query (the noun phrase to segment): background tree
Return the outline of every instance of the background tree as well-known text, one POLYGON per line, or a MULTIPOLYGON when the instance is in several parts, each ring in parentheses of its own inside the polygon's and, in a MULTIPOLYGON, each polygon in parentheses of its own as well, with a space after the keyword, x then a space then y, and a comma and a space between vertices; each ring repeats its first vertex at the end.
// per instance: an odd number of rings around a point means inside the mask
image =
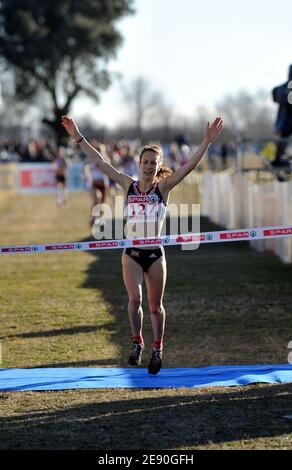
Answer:
POLYGON ((134 0, 58 0, 0 0, 0 66, 13 72, 15 89, 15 100, 30 102, 42 96, 50 102, 51 115, 44 117, 43 121, 51 126, 56 133, 59 141, 66 134, 60 123, 60 116, 68 113, 74 99, 83 92, 97 102, 101 90, 105 90, 110 85, 110 76, 106 68, 108 60, 115 56, 118 46, 122 43, 122 38, 114 23, 124 16, 134 12, 132 6, 134 0))
POLYGON ((143 138, 143 129, 147 120, 156 108, 158 103, 161 103, 162 97, 161 93, 152 89, 149 81, 140 76, 128 83, 122 85, 122 93, 123 99, 129 111, 129 118, 135 130, 136 136, 141 139, 143 138))
POLYGON ((224 118, 226 127, 225 132, 228 130, 232 137, 239 137, 239 136, 251 138, 265 138, 272 136, 275 111, 271 100, 270 93, 264 90, 259 90, 253 94, 243 90, 233 95, 228 95, 222 98, 220 102, 216 105, 217 110, 224 118))

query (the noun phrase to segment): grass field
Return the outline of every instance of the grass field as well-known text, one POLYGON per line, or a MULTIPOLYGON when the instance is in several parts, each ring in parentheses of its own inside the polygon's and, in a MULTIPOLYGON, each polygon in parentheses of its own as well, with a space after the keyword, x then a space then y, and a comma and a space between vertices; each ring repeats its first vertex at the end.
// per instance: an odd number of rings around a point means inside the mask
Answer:
MULTIPOLYGON (((182 450, 205 449, 292 449, 291 420, 283 417, 292 413, 292 385, 255 385, 227 388, 143 390, 75 390, 56 392, 32 392, 0 393, 0 449, 171 449, 182 450)), ((245 241, 218 245, 206 245, 193 252, 167 247, 168 279, 165 303, 167 314, 164 360, 163 367, 192 367, 222 364, 240 364, 287 363, 288 343, 291 339, 292 268, 270 254, 263 255, 251 250, 245 241)), ((0 304, 2 367, 127 367, 131 336, 126 310, 127 296, 122 282, 120 252, 112 251, 1 256, 0 261, 0 304)), ((88 194, 72 194, 67 206, 56 209, 53 195, 13 195, 0 206, 0 245, 86 240, 90 236, 88 194)), ((144 301, 146 349, 143 366, 147 365, 150 353, 151 333, 149 312, 144 301)), ((202 219, 201 231, 219 228, 202 219)))

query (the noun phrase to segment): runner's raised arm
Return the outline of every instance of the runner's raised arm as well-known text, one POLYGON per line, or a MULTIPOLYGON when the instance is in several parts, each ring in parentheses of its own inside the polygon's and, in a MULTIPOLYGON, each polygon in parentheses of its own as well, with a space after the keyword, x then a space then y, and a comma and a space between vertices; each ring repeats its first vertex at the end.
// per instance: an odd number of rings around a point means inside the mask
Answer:
POLYGON ((69 116, 62 116, 61 121, 63 126, 71 137, 74 139, 75 143, 79 145, 82 150, 92 161, 98 165, 99 169, 105 173, 108 177, 120 185, 125 192, 126 192, 129 186, 134 180, 134 179, 127 175, 116 170, 112 165, 105 161, 101 153, 94 148, 85 138, 81 133, 73 119, 69 116))

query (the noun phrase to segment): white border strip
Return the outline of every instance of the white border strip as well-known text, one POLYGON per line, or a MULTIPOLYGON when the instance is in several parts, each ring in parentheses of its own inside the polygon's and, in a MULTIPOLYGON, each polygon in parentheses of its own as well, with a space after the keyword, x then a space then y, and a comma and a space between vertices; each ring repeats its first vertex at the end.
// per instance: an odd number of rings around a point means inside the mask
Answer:
POLYGON ((178 235, 172 235, 153 238, 128 239, 118 240, 101 240, 82 242, 47 244, 26 245, 18 246, 4 246, 0 247, 0 255, 11 254, 41 253, 45 252, 84 251, 110 249, 119 249, 123 248, 155 245, 153 246, 162 245, 170 246, 173 245, 181 245, 198 243, 215 243, 239 241, 259 240, 266 239, 287 237, 292 236, 292 226, 278 226, 276 227, 269 227, 251 228, 236 230, 229 230, 209 232, 193 233, 178 235))

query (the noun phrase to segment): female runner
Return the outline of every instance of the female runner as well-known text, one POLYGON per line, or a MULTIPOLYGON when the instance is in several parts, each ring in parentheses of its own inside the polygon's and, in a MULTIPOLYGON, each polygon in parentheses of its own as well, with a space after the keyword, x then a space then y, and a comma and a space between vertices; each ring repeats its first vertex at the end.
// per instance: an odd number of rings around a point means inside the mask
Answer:
MULTIPOLYGON (((118 171, 111 165, 103 159, 102 155, 89 144, 80 132, 73 119, 68 116, 62 116, 62 124, 70 135, 90 159, 98 164, 99 169, 122 187, 125 197, 125 203, 129 223, 127 227, 130 233, 135 225, 135 235, 139 237, 150 236, 159 236, 165 214, 170 191, 184 179, 189 173, 195 169, 211 144, 216 138, 223 128, 223 120, 218 116, 211 125, 208 123, 204 139, 194 154, 190 156, 188 162, 173 172, 163 165, 163 153, 159 145, 148 145, 142 148, 139 159, 140 178, 137 182, 131 177, 118 171)), ((142 286, 144 278, 146 283, 153 333, 152 353, 148 367, 149 374, 158 374, 162 364, 163 340, 165 325, 165 310, 163 306, 163 298, 166 280, 166 262, 163 246, 152 247, 130 248, 125 249, 122 255, 123 277, 128 294, 128 314, 132 331, 133 341, 132 350, 129 357, 129 364, 135 366, 140 364, 144 345, 142 330, 143 321, 142 300, 142 286)))

